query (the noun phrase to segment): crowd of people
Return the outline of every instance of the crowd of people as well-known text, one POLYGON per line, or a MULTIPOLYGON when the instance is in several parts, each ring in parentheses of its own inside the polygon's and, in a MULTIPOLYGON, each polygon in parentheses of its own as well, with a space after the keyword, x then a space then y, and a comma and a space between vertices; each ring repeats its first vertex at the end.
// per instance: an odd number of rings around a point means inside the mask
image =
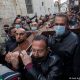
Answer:
POLYGON ((79 28, 80 26, 80 13, 76 14, 72 12, 68 12, 64 14, 62 14, 62 13, 50 15, 40 16, 40 18, 38 18, 36 14, 34 17, 30 18, 27 16, 24 17, 20 15, 17 16, 14 21, 11 28, 8 24, 5 24, 4 26, 4 30, 6 35, 5 44, 5 52, 0 52, 0 78, 2 78, 4 80, 70 80, 74 79, 75 80, 79 80, 80 78, 80 62, 79 64, 80 56, 80 46, 79 35, 75 33, 70 30, 71 29, 79 28), (54 34, 50 36, 40 35, 35 35, 33 40, 32 41, 29 51, 26 51, 26 49, 29 44, 28 39, 27 41, 28 35, 29 34, 25 32, 29 31, 33 31, 38 30, 45 26, 48 28, 52 28, 52 29, 54 32, 54 34))

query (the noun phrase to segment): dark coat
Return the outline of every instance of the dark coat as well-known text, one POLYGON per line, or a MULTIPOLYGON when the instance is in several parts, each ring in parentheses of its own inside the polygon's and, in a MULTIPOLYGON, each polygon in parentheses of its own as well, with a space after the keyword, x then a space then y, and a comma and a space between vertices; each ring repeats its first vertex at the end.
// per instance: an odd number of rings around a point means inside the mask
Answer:
MULTIPOLYGON (((74 60, 73 65, 74 63, 74 69, 73 67, 74 71, 74 77, 79 78, 80 76, 80 41, 79 42, 79 46, 77 47, 76 54, 74 56, 74 60)), ((80 36, 79 35, 79 40, 80 40, 80 36)))
POLYGON ((76 55, 75 51, 76 52, 78 45, 79 40, 78 42, 78 36, 74 33, 67 30, 65 34, 61 36, 57 37, 55 37, 55 35, 50 38, 49 39, 49 45, 52 50, 53 51, 58 55, 60 56, 63 61, 64 66, 63 77, 64 75, 64 79, 65 77, 68 78, 67 80, 69 79, 69 77, 73 76, 73 66, 74 68, 73 61, 74 60, 73 57, 75 53, 76 55))
POLYGON ((15 43, 16 41, 16 39, 10 38, 9 39, 9 40, 5 42, 6 52, 6 53, 9 52, 15 43))
MULTIPOLYGON (((45 59, 38 62, 37 62, 33 60, 33 61, 32 65, 33 64, 32 68, 28 69, 26 69, 26 76, 28 79, 29 80, 60 80, 60 77, 62 73, 62 69, 61 71, 62 67, 62 63, 59 57, 56 55, 49 53, 50 54, 46 57, 48 58, 45 58, 45 59)), ((26 78, 26 80, 27 80, 27 79, 26 78)))

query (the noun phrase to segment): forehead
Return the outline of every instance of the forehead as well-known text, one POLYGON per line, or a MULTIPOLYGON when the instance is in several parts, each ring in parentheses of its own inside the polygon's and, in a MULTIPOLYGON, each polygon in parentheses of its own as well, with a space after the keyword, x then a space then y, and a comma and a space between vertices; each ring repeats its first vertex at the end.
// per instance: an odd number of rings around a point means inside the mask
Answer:
POLYGON ((65 23, 65 17, 61 17, 57 16, 55 18, 55 23, 58 23, 56 22, 61 23, 65 23))
POLYGON ((44 40, 33 40, 32 45, 32 47, 36 47, 34 46, 39 47, 44 48, 42 47, 46 46, 46 44, 44 40))
POLYGON ((20 28, 16 30, 16 33, 25 33, 26 31, 24 29, 20 28))
POLYGON ((19 19, 16 19, 16 21, 21 21, 20 17, 19 19))
POLYGON ((12 31, 10 32, 16 31, 18 29, 14 28, 10 30, 12 31))

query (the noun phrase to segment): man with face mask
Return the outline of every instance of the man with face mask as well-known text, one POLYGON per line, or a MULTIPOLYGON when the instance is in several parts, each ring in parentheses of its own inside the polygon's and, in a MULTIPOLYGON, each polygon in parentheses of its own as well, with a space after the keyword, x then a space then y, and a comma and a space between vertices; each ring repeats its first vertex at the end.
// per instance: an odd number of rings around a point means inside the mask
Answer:
POLYGON ((37 22, 33 22, 31 26, 31 30, 35 31, 36 30, 38 29, 38 25, 37 22))
POLYGON ((53 51, 57 53, 62 59, 64 64, 64 68, 63 75, 64 73, 63 78, 63 80, 67 80, 71 77, 73 76, 73 57, 75 53, 76 55, 75 50, 76 52, 76 48, 78 44, 78 38, 76 34, 68 30, 68 19, 65 15, 61 14, 59 14, 55 16, 54 28, 55 34, 50 38, 49 39, 49 45, 52 50, 53 51))
POLYGON ((22 17, 19 17, 15 19, 13 24, 16 29, 17 27, 17 29, 22 27, 22 17))

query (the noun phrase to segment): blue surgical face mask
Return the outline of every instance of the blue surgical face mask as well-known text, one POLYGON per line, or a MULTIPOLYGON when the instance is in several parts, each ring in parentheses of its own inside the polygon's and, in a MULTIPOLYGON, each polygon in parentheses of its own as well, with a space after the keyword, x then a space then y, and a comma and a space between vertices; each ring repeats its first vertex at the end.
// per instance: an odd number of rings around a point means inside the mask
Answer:
POLYGON ((18 24, 17 23, 15 27, 17 28, 17 29, 22 27, 18 24))
POLYGON ((57 25, 59 26, 54 26, 54 31, 56 32, 56 36, 60 36, 64 34, 65 32, 65 26, 63 26, 57 25))

